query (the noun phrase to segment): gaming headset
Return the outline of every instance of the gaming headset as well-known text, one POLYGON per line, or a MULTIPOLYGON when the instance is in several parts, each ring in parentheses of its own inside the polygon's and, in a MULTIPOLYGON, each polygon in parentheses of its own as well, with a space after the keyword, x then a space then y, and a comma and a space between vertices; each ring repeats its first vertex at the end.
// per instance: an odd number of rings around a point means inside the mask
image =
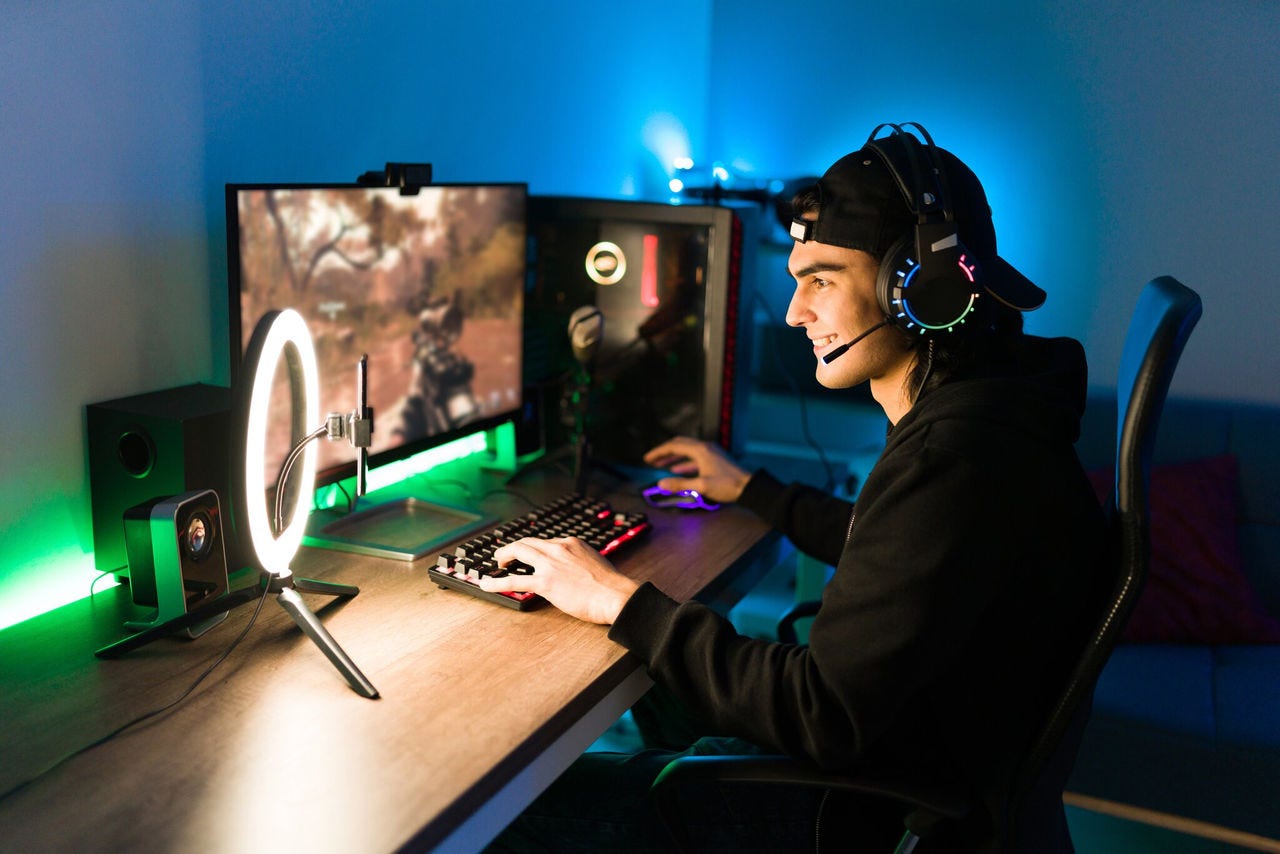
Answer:
POLYGON ((892 325, 910 334, 925 336, 951 332, 965 322, 982 290, 979 267, 960 241, 948 193, 948 178, 940 155, 928 132, 919 123, 909 122, 904 125, 885 123, 874 128, 865 146, 879 154, 902 193, 910 211, 918 219, 912 232, 897 240, 882 257, 876 291, 880 307, 892 325), (895 158, 878 143, 877 135, 886 127, 893 131, 890 137, 903 143, 910 175, 904 175, 895 158), (903 127, 914 127, 923 139, 923 144, 903 127))

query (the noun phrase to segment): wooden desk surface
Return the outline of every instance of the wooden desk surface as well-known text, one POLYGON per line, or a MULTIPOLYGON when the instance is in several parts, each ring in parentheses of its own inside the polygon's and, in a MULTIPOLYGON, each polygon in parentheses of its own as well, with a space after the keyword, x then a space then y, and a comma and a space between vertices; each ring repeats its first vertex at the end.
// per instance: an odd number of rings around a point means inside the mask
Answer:
MULTIPOLYGON (((172 709, 59 766, 0 804, 0 850, 363 851, 436 848, 506 787, 501 798, 516 798, 512 815, 538 792, 521 774, 607 695, 638 675, 637 662, 607 638, 605 627, 582 624, 547 606, 523 613, 429 584, 425 571, 429 559, 408 563, 305 548, 295 563, 295 574, 358 585, 360 595, 344 602, 308 593, 305 597, 330 632, 382 694, 378 701, 361 698, 270 596, 247 637, 196 691, 172 709)), ((136 716, 175 700, 248 624, 254 605, 238 607, 225 622, 194 641, 162 639, 114 660, 97 660, 93 650, 124 635, 122 620, 138 615, 125 588, 115 588, 0 632, 0 792, 136 716)), ((648 510, 656 528, 648 539, 618 557, 617 566, 633 578, 652 580, 676 599, 704 598, 739 573, 754 579, 767 568, 773 539, 764 524, 742 509, 727 507, 712 515, 648 510)), ((528 505, 501 494, 481 505, 502 519, 521 514, 528 505)), ((608 496, 618 509, 645 509, 633 486, 608 496)), ((600 734, 611 719, 595 723, 584 744, 600 734)))

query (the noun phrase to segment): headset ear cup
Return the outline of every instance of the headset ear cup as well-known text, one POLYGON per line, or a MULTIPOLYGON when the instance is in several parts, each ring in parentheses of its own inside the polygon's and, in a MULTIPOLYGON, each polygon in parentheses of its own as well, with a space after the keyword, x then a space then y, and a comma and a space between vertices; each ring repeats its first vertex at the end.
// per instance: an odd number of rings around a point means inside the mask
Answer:
POLYGON ((982 289, 977 283, 980 270, 961 245, 953 241, 954 250, 949 254, 922 259, 915 258, 918 239, 914 234, 896 242, 884 256, 877 276, 877 298, 881 308, 897 328, 914 335, 922 336, 950 332, 960 326, 974 309, 982 289))
POLYGON ((914 250, 914 241, 910 235, 898 239, 883 255, 877 275, 876 295, 881 311, 898 329, 906 329, 904 307, 894 305, 899 277, 897 272, 908 267, 910 263, 910 256, 914 250))
POLYGON ((913 230, 893 244, 883 257, 877 280, 877 298, 882 311, 898 329, 918 337, 951 332, 963 324, 983 292, 979 269, 960 242, 949 204, 945 166, 928 132, 918 124, 908 122, 923 135, 928 145, 922 145, 914 135, 895 124, 877 126, 866 146, 877 153, 894 178, 910 212, 919 218, 913 230), (876 141, 876 134, 886 126, 894 131, 890 138, 901 144, 901 157, 876 141), (928 169, 920 160, 927 155, 928 169))

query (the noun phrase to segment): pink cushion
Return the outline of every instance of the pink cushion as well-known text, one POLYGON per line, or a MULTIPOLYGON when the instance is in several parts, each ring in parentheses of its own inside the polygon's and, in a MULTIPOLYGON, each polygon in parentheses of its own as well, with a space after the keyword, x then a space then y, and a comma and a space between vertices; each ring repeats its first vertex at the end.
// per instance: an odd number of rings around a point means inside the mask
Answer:
MULTIPOLYGON (((1280 621, 1267 614, 1242 571, 1237 535, 1237 464, 1234 456, 1226 455, 1196 461, 1153 467, 1150 502, 1152 555, 1147 582, 1121 641, 1132 643, 1188 643, 1227 644, 1280 643, 1280 621)), ((1089 477, 1102 501, 1113 487, 1113 469, 1089 471, 1089 477)))

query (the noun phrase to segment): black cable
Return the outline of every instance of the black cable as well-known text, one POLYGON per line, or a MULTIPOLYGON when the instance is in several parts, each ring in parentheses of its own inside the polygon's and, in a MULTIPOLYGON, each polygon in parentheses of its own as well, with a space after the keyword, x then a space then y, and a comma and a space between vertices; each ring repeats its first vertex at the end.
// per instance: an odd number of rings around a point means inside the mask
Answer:
MULTIPOLYGON (((783 360, 779 360, 779 367, 797 401, 802 435, 805 441, 814 451, 823 467, 826 477, 823 492, 833 492, 835 485, 835 477, 833 469, 823 450, 810 433, 805 394, 783 360)), ((753 292, 753 302, 758 302, 765 310, 774 326, 783 325, 778 323, 778 317, 773 308, 756 288, 753 292)))
POLYGON ((188 697, 210 674, 216 668, 225 661, 246 636, 255 623, 270 590, 270 586, 264 584, 263 594, 260 598, 251 618, 242 631, 220 656, 202 672, 186 690, 174 700, 162 706, 137 716, 101 737, 64 755, 36 774, 0 794, 0 801, 3 801, 33 784, 72 759, 110 741, 127 730, 175 707, 188 697))
POLYGON ((934 339, 930 338, 927 343, 926 366, 925 370, 916 391, 916 395, 915 402, 918 403, 925 393, 926 385, 933 371, 934 365, 934 339))
POLYGON ((100 573, 92 580, 89 590, 89 595, 91 599, 95 594, 94 588, 99 581, 106 576, 113 574, 116 570, 108 570, 100 573))
MULTIPOLYGON (((355 511, 356 499, 347 490, 343 485, 342 481, 338 480, 331 485, 341 492, 346 502, 347 508, 346 515, 355 511)), ((318 490, 313 492, 313 508, 316 507, 315 502, 315 498, 318 494, 318 490)), ((325 508, 315 508, 318 509, 327 509, 325 508)))

